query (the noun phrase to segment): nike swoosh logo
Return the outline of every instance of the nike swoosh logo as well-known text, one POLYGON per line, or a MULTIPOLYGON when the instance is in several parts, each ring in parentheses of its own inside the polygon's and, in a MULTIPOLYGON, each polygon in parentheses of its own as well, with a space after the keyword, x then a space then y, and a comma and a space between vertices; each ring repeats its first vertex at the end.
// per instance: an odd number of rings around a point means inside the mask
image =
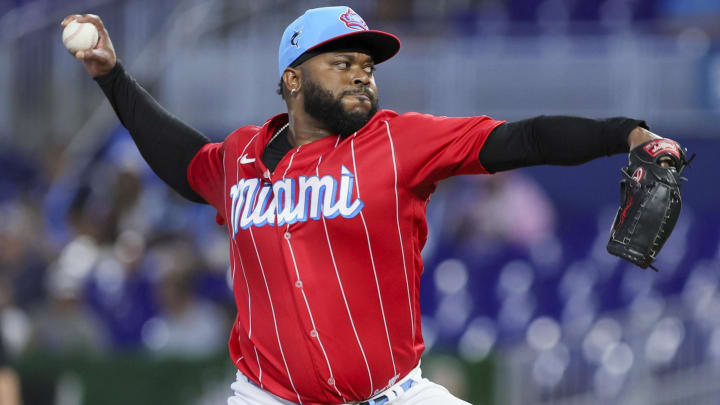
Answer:
POLYGON ((246 153, 241 157, 240 162, 242 164, 246 164, 255 162, 256 159, 254 158, 248 158, 246 153))

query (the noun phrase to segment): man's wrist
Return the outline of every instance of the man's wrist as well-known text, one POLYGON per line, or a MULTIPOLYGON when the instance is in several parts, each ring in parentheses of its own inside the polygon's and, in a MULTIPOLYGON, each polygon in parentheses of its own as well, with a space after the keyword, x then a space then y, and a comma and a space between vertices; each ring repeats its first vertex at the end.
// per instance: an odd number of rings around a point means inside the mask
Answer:
POLYGON ((124 69, 119 59, 118 59, 112 69, 108 72, 102 75, 93 78, 101 87, 107 84, 112 82, 118 75, 124 71, 124 69))
POLYGON ((629 149, 632 150, 638 146, 644 143, 652 140, 662 138, 657 135, 642 127, 638 126, 632 130, 628 136, 628 141, 629 149))

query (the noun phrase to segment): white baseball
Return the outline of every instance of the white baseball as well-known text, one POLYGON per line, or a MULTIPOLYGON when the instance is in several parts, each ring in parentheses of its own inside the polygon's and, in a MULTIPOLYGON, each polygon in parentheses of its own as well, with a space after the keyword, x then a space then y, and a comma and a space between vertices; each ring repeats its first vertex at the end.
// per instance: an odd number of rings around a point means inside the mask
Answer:
POLYGON ((62 35, 63 45, 73 54, 80 50, 84 50, 93 48, 96 46, 99 37, 97 28, 92 23, 79 23, 73 20, 64 28, 62 35))

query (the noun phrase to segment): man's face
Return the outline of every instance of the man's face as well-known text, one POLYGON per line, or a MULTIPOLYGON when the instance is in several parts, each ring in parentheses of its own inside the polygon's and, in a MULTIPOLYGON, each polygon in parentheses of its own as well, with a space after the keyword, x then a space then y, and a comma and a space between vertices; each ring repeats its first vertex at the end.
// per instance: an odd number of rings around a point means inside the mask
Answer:
POLYGON ((305 110, 309 115, 325 124, 330 131, 338 134, 343 137, 350 135, 364 126, 378 110, 377 89, 374 78, 374 63, 369 55, 359 52, 327 52, 314 57, 302 64, 302 82, 305 110))

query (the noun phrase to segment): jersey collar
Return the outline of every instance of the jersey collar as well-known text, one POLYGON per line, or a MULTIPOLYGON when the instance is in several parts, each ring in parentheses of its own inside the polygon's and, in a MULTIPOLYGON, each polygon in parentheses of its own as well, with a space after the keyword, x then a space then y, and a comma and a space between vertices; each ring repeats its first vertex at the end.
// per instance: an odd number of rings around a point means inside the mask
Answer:
POLYGON ((262 161, 262 157, 266 147, 275 132, 287 123, 289 119, 287 113, 282 113, 274 116, 265 122, 254 142, 254 152, 255 160, 254 165, 259 177, 264 181, 270 181, 271 174, 269 170, 262 161))
MULTIPOLYGON (((289 121, 289 117, 287 113, 280 113, 267 120, 260 130, 253 144, 255 160, 254 165, 258 175, 263 181, 271 181, 271 173, 261 160, 267 145, 277 130, 281 128, 289 121)), ((302 150, 312 153, 322 154, 326 148, 337 143, 337 138, 334 134, 302 146, 302 150)), ((364 127, 357 132, 357 136, 359 136, 368 129, 378 124, 383 118, 387 119, 387 110, 379 110, 364 127)))

